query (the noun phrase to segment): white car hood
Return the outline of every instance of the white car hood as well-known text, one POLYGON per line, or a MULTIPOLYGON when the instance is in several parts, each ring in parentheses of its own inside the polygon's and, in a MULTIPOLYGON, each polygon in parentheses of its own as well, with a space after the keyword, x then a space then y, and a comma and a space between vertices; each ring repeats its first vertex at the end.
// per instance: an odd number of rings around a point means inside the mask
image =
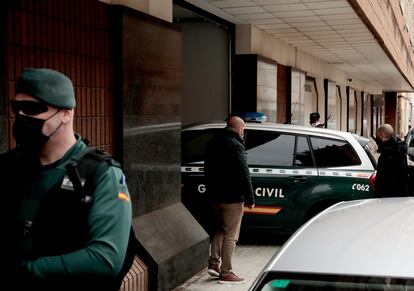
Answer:
POLYGON ((268 265, 267 269, 282 271, 360 275, 369 275, 414 278, 414 198, 386 198, 384 199, 371 199, 339 203, 318 215, 296 232, 279 251, 268 265))

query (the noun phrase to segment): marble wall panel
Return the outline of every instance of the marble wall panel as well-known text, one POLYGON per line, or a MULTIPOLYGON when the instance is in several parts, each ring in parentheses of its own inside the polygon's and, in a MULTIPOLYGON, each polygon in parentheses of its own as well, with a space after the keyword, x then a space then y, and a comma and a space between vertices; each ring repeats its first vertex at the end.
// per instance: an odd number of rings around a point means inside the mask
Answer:
POLYGON ((181 182, 180 159, 181 97, 181 34, 178 27, 170 23, 146 15, 125 13, 122 17, 122 55, 124 130, 124 166, 128 180, 129 189, 134 203, 134 216, 139 216, 181 201, 180 188, 181 182))

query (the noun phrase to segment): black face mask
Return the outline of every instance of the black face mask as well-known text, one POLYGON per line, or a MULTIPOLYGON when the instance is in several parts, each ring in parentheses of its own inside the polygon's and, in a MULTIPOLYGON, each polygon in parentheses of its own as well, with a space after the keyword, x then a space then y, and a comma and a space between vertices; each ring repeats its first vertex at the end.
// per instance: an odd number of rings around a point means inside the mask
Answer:
POLYGON ((63 123, 61 123, 48 137, 42 133, 43 126, 45 122, 57 114, 59 110, 47 119, 40 119, 25 115, 17 114, 16 119, 13 125, 13 135, 16 141, 17 145, 22 147, 23 150, 29 152, 33 153, 37 153, 41 150, 42 146, 46 144, 50 137, 52 135, 58 130, 63 123))

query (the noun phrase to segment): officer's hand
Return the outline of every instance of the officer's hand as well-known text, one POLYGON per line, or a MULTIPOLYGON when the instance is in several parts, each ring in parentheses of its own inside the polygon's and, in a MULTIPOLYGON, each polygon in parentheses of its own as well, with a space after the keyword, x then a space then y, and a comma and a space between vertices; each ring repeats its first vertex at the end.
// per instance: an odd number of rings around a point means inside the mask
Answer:
POLYGON ((248 205, 249 210, 250 209, 254 209, 255 205, 256 204, 251 204, 253 205, 248 205))

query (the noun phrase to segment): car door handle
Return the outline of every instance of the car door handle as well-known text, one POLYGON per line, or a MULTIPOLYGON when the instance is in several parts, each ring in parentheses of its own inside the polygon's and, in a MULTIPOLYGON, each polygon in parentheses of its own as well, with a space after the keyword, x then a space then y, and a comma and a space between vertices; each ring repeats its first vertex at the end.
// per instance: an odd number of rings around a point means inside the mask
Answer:
POLYGON ((304 182, 308 180, 308 178, 304 176, 291 176, 289 179, 293 180, 293 182, 298 183, 300 182, 304 182))

